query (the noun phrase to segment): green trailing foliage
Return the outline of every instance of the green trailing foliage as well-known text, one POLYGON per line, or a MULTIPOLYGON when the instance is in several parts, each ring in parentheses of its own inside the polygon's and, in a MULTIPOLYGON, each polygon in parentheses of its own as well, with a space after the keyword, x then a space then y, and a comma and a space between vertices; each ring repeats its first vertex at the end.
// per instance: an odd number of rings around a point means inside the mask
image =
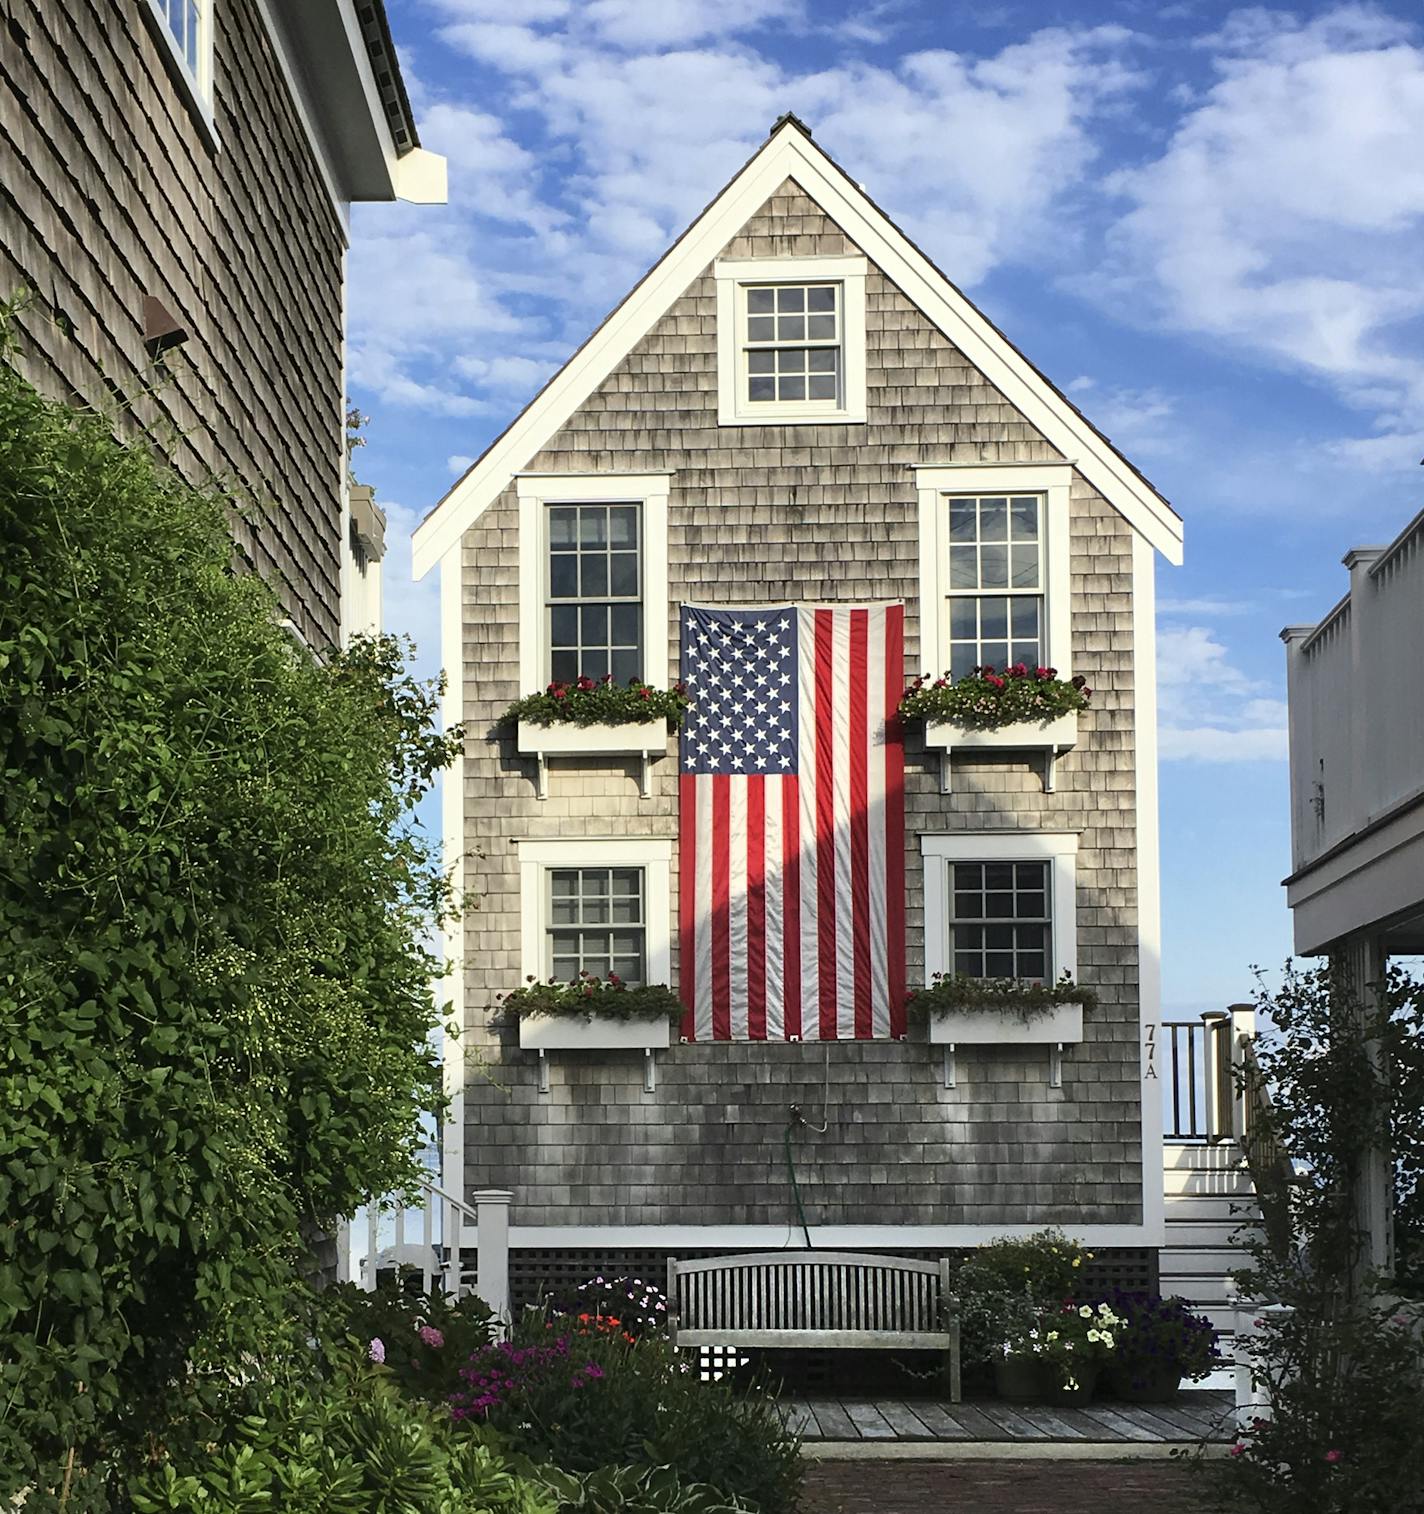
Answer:
POLYGON ((907 998, 908 1009, 917 1016, 951 1016, 957 1011, 991 1011, 1015 1016, 1026 1022, 1046 1014, 1058 1006, 1075 1003, 1091 1009, 1098 1002, 1095 990, 1075 983, 1067 971, 1054 983, 1040 983, 1023 979, 978 978, 966 975, 935 973, 928 987, 913 991, 907 998))
POLYGON ((989 1363, 1024 1340, 1036 1329, 1042 1313, 1084 1295, 1085 1269, 1093 1254, 1059 1230, 1049 1227, 1028 1236, 1000 1238, 976 1248, 955 1272, 954 1291, 960 1306, 962 1350, 966 1363, 989 1363))
POLYGON ((1055 669, 1015 664, 998 671, 986 664, 953 681, 948 673, 936 679, 924 674, 914 679, 902 698, 898 711, 905 719, 940 720, 974 728, 993 729, 1028 722, 1046 722, 1087 708, 1092 691, 1080 674, 1067 681, 1058 677, 1055 669))
POLYGON ((665 719, 670 730, 680 726, 690 702, 682 681, 663 691, 634 678, 626 685, 615 684, 608 674, 599 681, 584 675, 572 682, 552 681, 543 692, 532 693, 511 704, 500 718, 502 722, 526 721, 541 725, 561 724, 618 726, 665 719))
POLYGON ((552 979, 541 981, 531 976, 522 987, 496 998, 497 1007, 522 1019, 542 1016, 588 1019, 594 1015, 618 1020, 681 1018, 682 1007, 675 993, 664 984, 629 985, 613 973, 602 979, 583 971, 577 980, 568 982, 552 979))
POLYGON ((459 745, 433 727, 438 688, 412 681, 392 640, 365 640, 319 664, 280 628, 277 601, 257 577, 233 575, 224 497, 188 488, 144 450, 117 445, 102 418, 45 401, 0 360, 0 825, 7 840, 0 880, 0 1360, 0 1500, 25 1486, 76 1491, 103 1460, 137 1451, 184 1394, 220 1393, 240 1364, 262 1354, 287 1307, 305 1236, 374 1193, 408 1186, 422 1141, 420 1111, 440 1108, 428 925, 448 905, 446 887, 410 810, 459 745))

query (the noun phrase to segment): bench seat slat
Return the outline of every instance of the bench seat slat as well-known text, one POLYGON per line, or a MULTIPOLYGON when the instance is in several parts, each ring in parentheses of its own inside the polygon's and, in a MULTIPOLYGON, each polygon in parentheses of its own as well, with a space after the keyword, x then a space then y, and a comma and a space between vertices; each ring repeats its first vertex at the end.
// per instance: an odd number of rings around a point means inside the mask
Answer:
POLYGON ((953 1342, 949 1332, 855 1330, 825 1331, 793 1329, 732 1329, 722 1328, 679 1328, 676 1343, 679 1348, 721 1345, 772 1348, 875 1349, 906 1349, 949 1350, 953 1342))

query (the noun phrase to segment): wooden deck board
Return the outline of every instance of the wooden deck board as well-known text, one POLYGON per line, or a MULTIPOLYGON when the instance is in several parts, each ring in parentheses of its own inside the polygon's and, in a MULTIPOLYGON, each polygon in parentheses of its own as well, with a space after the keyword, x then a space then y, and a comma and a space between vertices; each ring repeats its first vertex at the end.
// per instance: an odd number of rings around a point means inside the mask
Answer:
POLYGON ((993 1400, 953 1405, 929 1399, 788 1398, 787 1413, 806 1441, 907 1441, 984 1442, 1000 1444, 1062 1442, 1106 1444, 1183 1442, 1202 1438, 1229 1439, 1231 1398, 1227 1392, 1198 1392, 1165 1405, 1103 1403, 1077 1407, 1003 1403, 993 1400))

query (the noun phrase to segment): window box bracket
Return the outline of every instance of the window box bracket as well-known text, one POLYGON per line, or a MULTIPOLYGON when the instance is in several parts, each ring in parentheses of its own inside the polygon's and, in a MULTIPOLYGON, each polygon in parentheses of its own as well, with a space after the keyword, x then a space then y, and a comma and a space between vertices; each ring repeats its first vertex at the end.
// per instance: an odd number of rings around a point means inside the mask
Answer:
POLYGON ((1045 792, 1054 792, 1056 763, 1059 756, 1076 745, 1078 737, 1078 713, 1072 712, 1044 722, 1023 722, 991 729, 964 726, 948 721, 931 720, 925 723, 925 747, 941 751, 941 794, 952 793, 952 755, 955 749, 1042 752, 1044 760, 1043 779, 1045 792))
POLYGON ((521 720, 518 725, 517 749, 523 755, 533 755, 536 760, 536 790, 539 800, 548 798, 547 763, 550 756, 632 756, 641 759, 640 798, 651 798, 651 764, 668 754, 671 736, 663 719, 633 724, 613 725, 538 724, 521 720))

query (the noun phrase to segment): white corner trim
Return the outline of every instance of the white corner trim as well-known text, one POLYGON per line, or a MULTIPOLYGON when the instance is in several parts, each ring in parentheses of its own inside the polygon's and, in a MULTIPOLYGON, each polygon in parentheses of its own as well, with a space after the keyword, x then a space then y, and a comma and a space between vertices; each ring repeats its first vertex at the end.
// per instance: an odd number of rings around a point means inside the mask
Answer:
POLYGON ((637 866, 644 869, 646 949, 648 983, 669 984, 671 968, 671 879, 673 840, 643 837, 598 839, 571 837, 566 840, 524 839, 517 840, 520 873, 521 977, 545 977, 544 950, 546 895, 543 876, 549 867, 596 867, 637 866))
POLYGON ((799 129, 789 123, 778 130, 526 409, 420 524, 413 538, 413 572, 420 579, 464 532, 685 291, 788 176, 825 210, 870 261, 895 283, 1062 456, 1077 456, 1083 477, 1171 562, 1181 561, 1182 523, 1165 501, 1075 409, 904 236, 799 129))
MULTIPOLYGON (((440 563, 441 662, 447 679, 442 704, 443 727, 448 732, 463 719, 463 552, 459 541, 440 563)), ((465 1074, 463 1040, 442 1033, 442 1086, 450 1102, 442 1137, 442 1185, 447 1194, 463 1197, 465 1190, 464 1155, 465 1074)), ((464 779, 465 760, 463 755, 441 775, 443 861, 452 878, 457 899, 466 885, 464 861, 465 846, 464 779)), ((449 971, 445 979, 452 1002, 452 1019, 462 1030, 465 1024, 464 914, 443 927, 441 950, 449 971)), ((453 1205, 445 1204, 442 1235, 448 1237, 459 1229, 459 1216, 453 1205)))
POLYGON ((949 865, 955 861, 1049 861, 1052 865, 1052 910, 1051 933, 1054 980, 1067 972, 1077 979, 1077 937, 1076 860, 1079 838, 1077 832, 1009 831, 998 830, 991 832, 961 832, 921 835, 920 844, 924 867, 925 984, 930 984, 935 973, 951 973, 949 865))
POLYGON ((1160 1045, 1162 1011, 1161 992, 1160 847, 1155 601, 1155 557, 1150 545, 1139 536, 1133 539, 1133 653, 1135 745, 1138 973, 1142 1075, 1143 1225, 1158 1246, 1165 1244, 1165 1194, 1160 1176, 1163 1164, 1163 1051, 1160 1045))
POLYGON ((862 424, 867 419, 865 285, 868 268, 866 258, 849 256, 819 257, 793 257, 762 259, 717 259, 713 269, 717 292, 718 422, 721 426, 804 424, 862 424), (842 395, 840 402, 752 402, 743 398, 747 376, 742 366, 742 284, 774 282, 790 283, 816 281, 840 283, 842 289, 841 310, 842 395))
POLYGON ((668 504, 672 473, 641 474, 520 474, 515 480, 519 506, 519 660, 521 696, 543 689, 547 682, 544 639, 545 507, 552 502, 631 502, 641 505, 643 609, 643 681, 659 689, 667 686, 669 677, 668 602, 668 504))
POLYGON ((1074 467, 1067 462, 1005 465, 915 466, 919 519, 920 671, 936 677, 948 667, 949 659, 944 630, 947 595, 943 570, 948 559, 946 496, 958 495, 1029 493, 1045 496, 1043 537, 1045 629, 1044 660, 1064 678, 1072 677, 1071 517, 1069 508, 1074 467))

